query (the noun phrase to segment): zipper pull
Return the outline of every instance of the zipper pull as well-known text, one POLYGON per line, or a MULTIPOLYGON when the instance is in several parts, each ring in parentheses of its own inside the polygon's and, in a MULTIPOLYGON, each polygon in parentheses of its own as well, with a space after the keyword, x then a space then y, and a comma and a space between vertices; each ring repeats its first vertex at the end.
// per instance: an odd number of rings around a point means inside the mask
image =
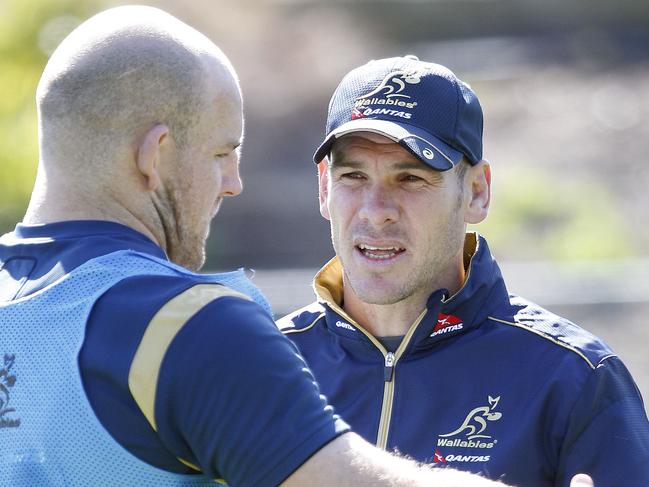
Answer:
POLYGON ((392 381, 394 368, 395 356, 394 352, 388 352, 385 356, 384 380, 386 382, 392 381))

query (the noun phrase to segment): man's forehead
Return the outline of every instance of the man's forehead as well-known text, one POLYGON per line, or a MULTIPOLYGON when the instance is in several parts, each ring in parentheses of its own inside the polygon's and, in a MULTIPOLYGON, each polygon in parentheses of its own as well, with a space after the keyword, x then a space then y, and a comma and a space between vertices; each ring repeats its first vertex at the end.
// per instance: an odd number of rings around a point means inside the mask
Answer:
POLYGON ((350 162, 354 159, 353 155, 358 151, 373 151, 382 154, 389 154, 397 157, 401 164, 406 164, 412 168, 430 168, 409 151, 393 140, 383 135, 371 132, 354 132, 336 139, 332 146, 330 157, 330 162, 337 164, 345 162, 350 162))
POLYGON ((231 96, 219 96, 212 106, 206 106, 209 119, 210 131, 210 137, 217 145, 224 146, 237 146, 241 144, 243 138, 244 124, 242 105, 239 97, 231 96))

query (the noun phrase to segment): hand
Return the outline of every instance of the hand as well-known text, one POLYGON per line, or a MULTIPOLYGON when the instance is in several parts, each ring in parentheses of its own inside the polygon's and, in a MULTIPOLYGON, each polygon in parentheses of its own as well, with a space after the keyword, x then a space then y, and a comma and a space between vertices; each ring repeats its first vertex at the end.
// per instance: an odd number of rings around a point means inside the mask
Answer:
POLYGON ((572 479, 570 483, 570 487, 594 487, 593 481, 591 477, 585 474, 576 474, 572 479))

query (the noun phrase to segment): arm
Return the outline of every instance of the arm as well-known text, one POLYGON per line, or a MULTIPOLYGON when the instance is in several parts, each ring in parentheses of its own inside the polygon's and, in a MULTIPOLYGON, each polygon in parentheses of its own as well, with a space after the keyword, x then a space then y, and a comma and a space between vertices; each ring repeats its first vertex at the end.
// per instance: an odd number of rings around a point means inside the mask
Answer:
POLYGON ((567 486, 569 479, 579 472, 588 472, 596 484, 607 485, 623 485, 627 487, 643 487, 649 484, 649 425, 640 394, 628 371, 617 357, 611 356, 603 359, 591 373, 580 393, 571 412, 563 444, 559 461, 556 485, 567 486))
MULTIPOLYGON (((155 394, 155 424, 159 438, 168 450, 185 464, 190 464, 212 478, 223 478, 230 485, 278 485, 317 451, 350 428, 334 415, 332 409, 321 395, 313 377, 292 343, 279 332, 270 317, 255 303, 236 297, 223 296, 204 306, 187 320, 167 348, 161 366, 155 394)), ((181 305, 185 295, 191 297, 191 289, 173 299, 181 305)), ((184 307, 175 306, 169 316, 174 319, 184 307)))
POLYGON ((338 487, 354 487, 362 485, 401 487, 423 486, 432 487, 505 487, 502 483, 489 480, 476 475, 447 468, 441 469, 434 469, 377 449, 353 433, 346 433, 331 442, 320 450, 288 478, 281 486, 286 487, 313 487, 334 485, 338 487))
MULTIPOLYGON (((502 483, 483 478, 477 475, 448 468, 440 469, 433 469, 375 448, 354 433, 345 433, 324 447, 305 463, 282 484, 283 487, 314 487, 335 485, 339 487, 355 487, 361 485, 400 487, 424 486, 431 487, 507 487, 502 483)), ((571 480, 570 487, 593 487, 592 479, 588 475, 578 474, 571 480)))

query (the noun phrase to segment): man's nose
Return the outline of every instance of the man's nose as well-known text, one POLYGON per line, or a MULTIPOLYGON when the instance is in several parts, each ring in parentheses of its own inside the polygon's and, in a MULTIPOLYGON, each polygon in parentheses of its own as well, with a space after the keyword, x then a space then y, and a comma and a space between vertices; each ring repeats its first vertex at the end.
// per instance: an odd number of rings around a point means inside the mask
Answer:
POLYGON ((243 185, 239 171, 239 158, 237 153, 235 152, 228 156, 222 167, 221 196, 227 197, 230 196, 237 196, 243 191, 243 185))
POLYGON ((397 221, 399 217, 399 210, 397 202, 391 190, 384 185, 379 184, 375 184, 368 187, 364 190, 363 199, 358 215, 362 219, 367 221, 375 227, 379 228, 397 221))

